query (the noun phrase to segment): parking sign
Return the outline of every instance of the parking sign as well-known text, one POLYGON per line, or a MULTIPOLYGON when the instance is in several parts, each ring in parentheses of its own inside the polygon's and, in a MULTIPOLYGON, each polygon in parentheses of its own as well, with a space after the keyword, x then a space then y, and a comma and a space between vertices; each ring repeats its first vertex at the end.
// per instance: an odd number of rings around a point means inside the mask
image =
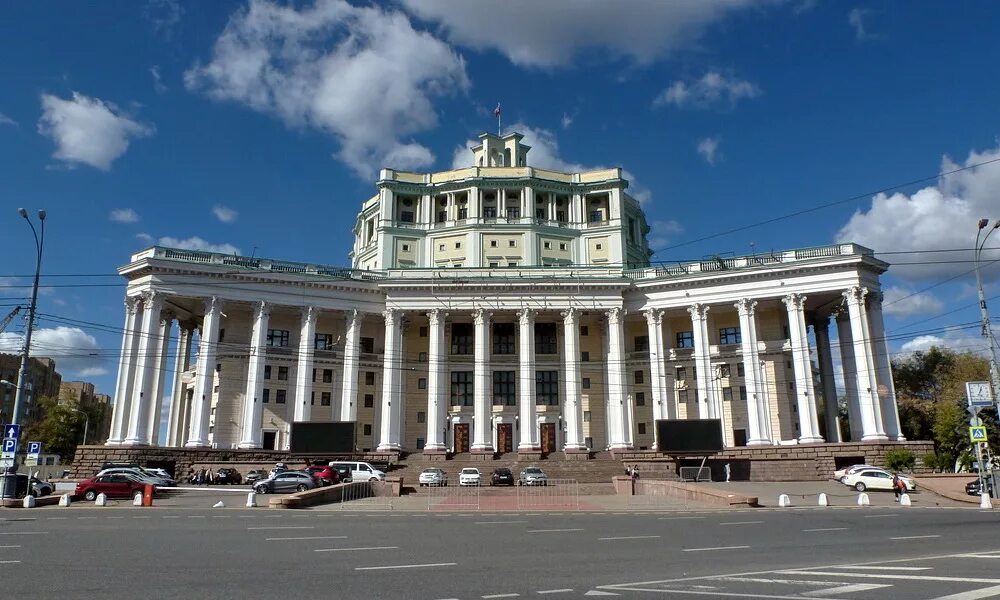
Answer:
POLYGON ((42 442, 32 441, 28 443, 28 447, 27 454, 41 454, 42 442))
POLYGON ((0 441, 0 451, 4 456, 6 458, 8 454, 12 456, 17 452, 18 442, 16 438, 3 438, 0 441))

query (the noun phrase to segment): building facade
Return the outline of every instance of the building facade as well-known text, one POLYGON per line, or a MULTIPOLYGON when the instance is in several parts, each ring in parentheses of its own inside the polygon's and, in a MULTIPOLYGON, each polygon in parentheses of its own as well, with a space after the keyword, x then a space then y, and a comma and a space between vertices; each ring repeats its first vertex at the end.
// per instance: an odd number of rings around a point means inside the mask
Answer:
POLYGON ((655 448, 654 423, 660 419, 720 418, 727 446, 841 442, 833 353, 840 355, 852 441, 902 440, 882 319, 879 276, 889 267, 866 248, 848 244, 651 267, 646 220, 619 168, 568 174, 534 168, 520 135, 483 135, 472 150, 474 167, 432 174, 381 170, 375 195, 364 202, 356 221, 350 269, 158 247, 139 252, 119 271, 128 281, 121 357, 109 445, 153 445, 162 424, 168 446, 286 449, 291 423, 299 421, 354 421, 359 450, 438 453, 573 452, 655 448), (169 404, 167 424, 158 419, 165 402, 169 404))
MULTIPOLYGON (((22 408, 21 422, 26 426, 41 418, 37 400, 42 397, 58 398, 62 377, 56 369, 56 361, 47 357, 30 357, 27 375, 25 402, 22 408)), ((0 422, 9 423, 13 415, 15 394, 21 360, 20 355, 0 353, 0 379, 13 385, 0 385, 0 422)))

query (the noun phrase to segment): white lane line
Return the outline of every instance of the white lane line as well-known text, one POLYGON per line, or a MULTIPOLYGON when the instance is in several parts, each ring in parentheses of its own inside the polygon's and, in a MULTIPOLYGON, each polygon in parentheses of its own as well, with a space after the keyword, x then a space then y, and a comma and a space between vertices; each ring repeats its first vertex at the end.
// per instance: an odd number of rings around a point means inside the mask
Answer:
POLYGON ((693 552, 710 551, 723 550, 746 549, 751 546, 745 545, 738 545, 736 546, 713 547, 699 548, 692 548, 682 549, 683 552, 693 552))
POLYGON ((494 524, 519 524, 528 523, 528 520, 509 520, 505 521, 478 521, 473 523, 477 525, 494 524))
POLYGON ((872 566, 868 565, 860 566, 851 565, 844 567, 849 569, 872 570, 910 571, 919 571, 932 570, 934 567, 918 567, 896 566, 872 566))
POLYGON ((829 528, 817 528, 803 529, 802 532, 817 532, 838 531, 847 530, 847 527, 833 527, 829 528))
POLYGON ((681 516, 679 517, 659 517, 658 520, 689 520, 704 519, 707 517, 701 516, 681 516))
POLYGON ((79 520, 95 520, 98 518, 95 516, 81 516, 76 518, 79 520))
POLYGON ((799 575, 810 575, 865 578, 894 580, 921 581, 959 582, 976 583, 988 583, 996 585, 1000 584, 1000 579, 992 578, 951 577, 909 574, 873 573, 857 573, 847 572, 825 571, 791 570, 780 570, 773 572, 778 574, 799 575))
POLYGON ((355 567, 354 570, 359 571, 379 570, 400 569, 423 568, 428 568, 450 566, 455 566, 458 564, 454 562, 449 562, 447 563, 431 563, 419 564, 397 565, 374 566, 366 567, 355 567))
POLYGON ((149 516, 135 516, 134 519, 150 519, 153 517, 149 516))
POLYGON ((540 590, 535 593, 543 595, 545 594, 568 593, 575 591, 571 588, 561 588, 563 589, 540 590))
POLYGON ((0 545, 0 549, 12 549, 19 548, 22 546, 20 545, 0 545))
POLYGON ((897 517, 900 515, 896 514, 874 514, 872 515, 864 515, 864 518, 884 518, 897 517))
POLYGON ((312 540, 337 539, 346 539, 347 536, 340 535, 342 536, 314 536, 292 537, 281 537, 265 538, 265 541, 289 541, 312 540))
POLYGON ((844 585, 818 590, 811 591, 802 593, 803 596, 812 597, 837 596, 844 594, 864 591, 868 591, 881 588, 892 587, 892 584, 852 584, 848 585, 844 585))
POLYGON ((1000 586, 993 586, 984 588, 942 596, 932 599, 935 600, 977 600, 983 598, 996 597, 994 596, 1000 595, 1000 586))
POLYGON ((316 528, 313 526, 259 526, 257 527, 248 527, 247 530, 291 530, 312 529, 316 528))
POLYGON ((528 533, 539 533, 562 532, 569 532, 584 531, 584 528, 564 528, 562 529, 545 529, 527 530, 528 533))
POLYGON ((639 536, 629 536, 607 537, 597 538, 601 541, 614 540, 622 540, 645 539, 657 539, 662 536, 656 535, 641 535, 639 536))
POLYGON ((906 536, 890 537, 890 540, 905 540, 920 539, 939 538, 942 536, 938 534, 932 535, 924 535, 906 536))
POLYGON ((162 517, 164 519, 178 519, 181 517, 177 515, 167 515, 162 517))
POLYGON ((484 595, 480 597, 485 600, 503 598, 509 598, 518 597, 521 595, 518 593, 503 593, 505 594, 500 594, 484 595))
POLYGON ((48 520, 66 520, 69 518, 67 517, 48 517, 48 520))
POLYGON ((399 546, 380 546, 378 547, 364 547, 342 548, 314 549, 314 552, 332 552, 355 551, 385 550, 392 549, 399 549, 399 546))
POLYGON ((11 535, 44 535, 50 532, 28 531, 23 532, 0 532, 0 536, 11 535))
POLYGON ((760 524, 765 522, 763 521, 738 521, 736 522, 720 522, 719 524, 720 526, 733 525, 737 525, 760 524))
POLYGON ((18 564, 22 561, 18 560, 0 560, 0 564, 18 564))
POLYGON ((126 517, 122 516, 109 516, 108 519, 123 519, 126 517))

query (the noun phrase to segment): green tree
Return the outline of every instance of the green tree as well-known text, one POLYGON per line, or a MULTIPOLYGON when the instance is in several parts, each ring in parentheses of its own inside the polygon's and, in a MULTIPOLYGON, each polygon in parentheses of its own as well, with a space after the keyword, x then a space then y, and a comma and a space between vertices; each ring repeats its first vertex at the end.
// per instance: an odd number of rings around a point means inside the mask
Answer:
POLYGON ((60 404, 58 400, 50 397, 41 397, 37 403, 37 409, 42 416, 27 427, 25 437, 29 440, 42 442, 44 452, 60 454, 64 461, 69 461, 75 453, 76 448, 82 438, 85 418, 66 404, 60 404))

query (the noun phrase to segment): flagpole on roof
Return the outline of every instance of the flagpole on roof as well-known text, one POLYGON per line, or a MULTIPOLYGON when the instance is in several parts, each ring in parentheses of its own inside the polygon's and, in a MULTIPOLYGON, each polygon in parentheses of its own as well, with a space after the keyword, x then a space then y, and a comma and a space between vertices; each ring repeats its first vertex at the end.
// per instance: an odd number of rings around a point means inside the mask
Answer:
POLYGON ((502 136, 501 123, 501 109, 499 101, 495 110, 495 114, 497 118, 498 124, 498 137, 502 136))

